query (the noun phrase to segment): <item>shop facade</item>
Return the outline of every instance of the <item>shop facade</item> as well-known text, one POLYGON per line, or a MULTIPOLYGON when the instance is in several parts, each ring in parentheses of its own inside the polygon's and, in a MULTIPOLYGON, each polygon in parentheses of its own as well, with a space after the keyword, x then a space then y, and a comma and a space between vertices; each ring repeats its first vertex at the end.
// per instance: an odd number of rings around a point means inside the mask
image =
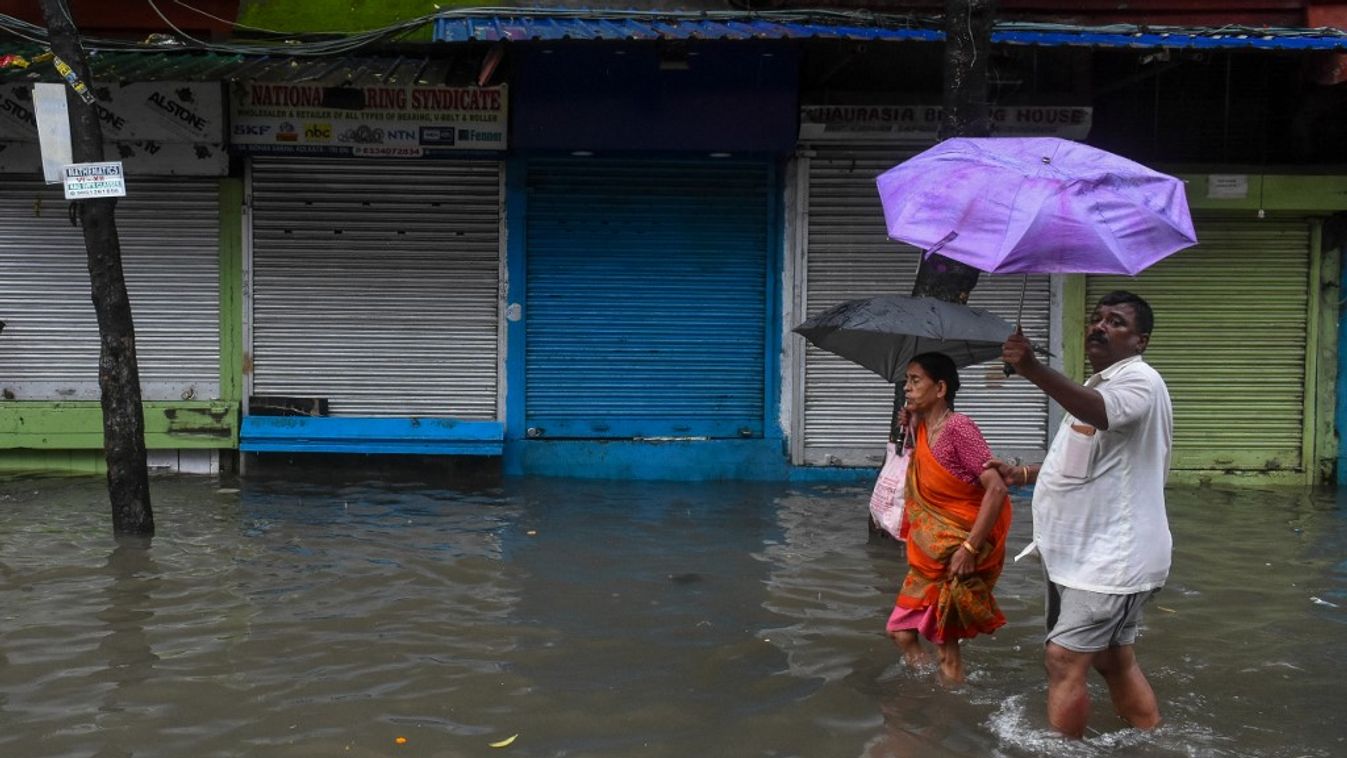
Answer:
POLYGON ((502 437, 501 328, 500 292, 503 267, 503 178, 500 152, 505 149, 508 97, 505 86, 480 88, 400 84, 388 80, 325 88, 306 82, 239 81, 232 88, 234 151, 245 159, 244 380, 247 396, 239 450, 251 454, 338 453, 500 455, 502 437))
MULTIPOLYGON (((119 206, 154 449, 240 450, 246 455, 335 454, 469 455, 498 460, 507 474, 696 479, 868 479, 883 456, 895 387, 806 343, 790 330, 803 319, 851 298, 911 291, 920 254, 886 238, 875 176, 934 142, 936 81, 927 70, 939 47, 909 31, 873 30, 872 48, 853 48, 820 25, 709 39, 654 29, 645 37, 570 18, 592 33, 582 38, 542 25, 515 42, 474 37, 469 78, 450 76, 448 58, 410 61, 385 57, 343 62, 348 75, 235 78, 230 83, 163 83, 230 113, 230 135, 159 137, 159 169, 151 166, 148 132, 131 131, 113 144, 127 159, 131 193, 119 206), (164 156, 200 156, 192 169, 164 156)), ((968 302, 1017 321, 1063 370, 1084 378, 1081 314, 1104 290, 1132 288, 1155 302, 1159 322, 1151 358, 1171 382, 1176 402, 1176 472, 1197 479, 1322 480, 1337 462, 1336 417, 1338 245, 1326 231, 1343 195, 1339 177, 1241 172, 1233 163, 1204 175, 1155 164, 1187 178, 1201 244, 1136 278, 983 276, 968 302), (1243 428, 1252 413, 1263 429, 1243 428)), ((76 316, 83 248, 58 199, 6 150, 0 152, 0 254, 14 275, 0 278, 1 419, 15 457, 78 449, 98 459, 96 373, 96 328, 76 316)), ((1094 53, 1000 56, 1003 75, 1045 70, 995 114, 997 133, 1091 139, 1100 118, 1118 119, 1073 66, 1094 53)), ((997 453, 1033 459, 1045 449, 1059 413, 1034 389, 993 362, 964 370, 959 408, 977 420, 997 453)), ((1067 43, 1003 38, 1005 47, 1067 43)), ((1071 42, 1113 43, 1081 31, 1071 42)), ((24 124, 5 122, 10 143, 24 124)))
MULTIPOLYGON (((236 446, 239 397, 230 325, 222 316, 233 305, 234 265, 224 244, 231 205, 237 203, 236 185, 227 178, 222 92, 217 83, 158 81, 101 87, 100 106, 108 159, 121 159, 130 178, 117 212, 122 261, 134 316, 150 465, 201 474, 219 471, 220 452, 236 446)), ((99 385, 99 334, 89 293, 88 262, 81 228, 74 224, 60 185, 44 183, 30 83, 10 83, 0 88, 0 319, 5 324, 0 346, 0 467, 14 469, 68 468, 91 471, 102 470, 102 428, 99 385)))
MULTIPOLYGON (((934 123, 920 114, 939 112, 934 106, 844 106, 804 105, 801 118, 801 142, 792 166, 790 255, 793 287, 792 309, 798 322, 849 300, 883 294, 906 294, 912 290, 920 261, 920 251, 889 239, 875 182, 879 174, 935 143, 934 123)), ((867 370, 797 339, 791 362, 791 463, 799 467, 873 466, 881 464, 897 388, 867 370)), ((1037 459, 1045 453, 1050 424, 1049 407, 1044 396, 1020 377, 1008 376, 994 363, 963 368, 957 409, 975 419, 995 450, 1004 456, 1037 459)), ((1050 276, 983 276, 969 298, 969 305, 984 308, 1021 327, 1038 344, 1047 345, 1059 338, 1053 323, 1054 287, 1050 276)), ((1089 107, 1077 107, 1076 134, 1061 129, 1062 135, 1083 138, 1089 122, 1089 107)), ((1006 124, 1001 134, 1016 134, 1016 125, 1006 124)), ((1026 115, 1041 109, 1027 107, 1019 109, 1026 115)))
POLYGON ((782 167, 793 140, 796 88, 794 52, 778 45, 715 43, 686 47, 626 42, 571 44, 559 42, 515 46, 514 157, 509 165, 510 263, 507 309, 516 316, 508 336, 506 470, 511 473, 638 478, 784 478, 787 474, 780 414, 782 167))
MULTIPOLYGON (((1199 482, 1241 480, 1305 484, 1332 480, 1339 452, 1335 430, 1341 252, 1324 234, 1333 216, 1347 209, 1342 190, 1347 184, 1344 177, 1224 174, 1186 176, 1199 244, 1157 264, 1134 278, 1106 276, 1071 277, 1066 310, 1084 315, 1104 292, 1123 288, 1145 297, 1154 309, 1157 324, 1146 357, 1164 376, 1174 403, 1173 480, 1199 482)), ((1087 372, 1082 352, 1068 358, 1083 379, 1087 372)))

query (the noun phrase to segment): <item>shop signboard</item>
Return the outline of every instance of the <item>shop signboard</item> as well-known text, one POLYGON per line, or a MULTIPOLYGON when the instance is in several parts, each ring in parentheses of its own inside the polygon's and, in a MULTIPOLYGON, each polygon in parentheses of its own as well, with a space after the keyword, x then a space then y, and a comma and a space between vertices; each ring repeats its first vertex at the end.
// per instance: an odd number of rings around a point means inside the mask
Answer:
MULTIPOLYGON (((934 142, 943 114, 941 106, 930 104, 816 104, 802 106, 799 138, 801 142, 818 143, 845 142, 934 142)), ((1092 108, 1088 106, 1045 105, 995 106, 990 109, 991 137, 1056 137, 1081 140, 1088 136, 1092 123, 1092 108)))
MULTIPOLYGON (((222 176, 228 173, 228 157, 224 147, 224 118, 223 91, 219 82, 184 82, 162 81, 95 86, 92 90, 108 157, 122 161, 133 174, 146 175, 222 176)), ((0 173, 37 173, 43 170, 33 83, 9 83, 0 86, 0 173)))
POLYGON ((236 84, 231 94, 231 149, 246 154, 304 154, 362 157, 423 158, 443 157, 468 151, 501 151, 507 147, 507 85, 490 87, 410 86, 325 87, 316 83, 284 83, 247 81, 236 84))

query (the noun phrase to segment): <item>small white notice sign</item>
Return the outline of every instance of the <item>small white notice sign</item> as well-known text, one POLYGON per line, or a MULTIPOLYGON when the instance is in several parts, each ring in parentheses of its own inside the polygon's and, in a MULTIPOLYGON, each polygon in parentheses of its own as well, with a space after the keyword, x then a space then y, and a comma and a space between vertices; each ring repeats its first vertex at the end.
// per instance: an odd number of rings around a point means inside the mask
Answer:
POLYGON ((64 197, 68 200, 126 196, 125 180, 121 161, 114 162, 73 164, 64 167, 64 197))
POLYGON ((1245 175, 1208 175, 1207 197, 1211 199, 1243 199, 1249 196, 1249 177, 1245 175))
POLYGON ((44 178, 48 184, 63 183, 62 169, 73 162, 69 119, 64 84, 36 83, 32 90, 33 114, 37 125, 44 178))

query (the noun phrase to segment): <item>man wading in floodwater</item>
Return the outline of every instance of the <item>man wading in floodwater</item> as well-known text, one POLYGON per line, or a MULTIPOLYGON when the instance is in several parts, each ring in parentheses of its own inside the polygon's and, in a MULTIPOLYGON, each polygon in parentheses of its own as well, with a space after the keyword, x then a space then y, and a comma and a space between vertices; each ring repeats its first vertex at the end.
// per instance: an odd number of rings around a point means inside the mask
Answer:
POLYGON ((1041 466, 1014 466, 999 460, 989 461, 1009 484, 1035 482, 1032 505, 1034 541, 1046 573, 1048 716, 1054 729, 1077 739, 1084 735, 1090 708, 1086 679, 1091 666, 1105 678, 1115 710, 1134 728, 1149 729, 1161 721, 1155 696, 1133 653, 1143 604, 1165 583, 1170 567, 1172 545, 1163 497, 1172 443, 1172 409, 1166 385, 1158 373, 1141 359, 1154 325, 1150 305, 1132 293, 1116 291, 1103 296, 1087 324, 1085 348, 1094 373, 1083 386, 1038 361, 1023 334, 1013 334, 1003 345, 1003 359, 1068 412, 1041 466))

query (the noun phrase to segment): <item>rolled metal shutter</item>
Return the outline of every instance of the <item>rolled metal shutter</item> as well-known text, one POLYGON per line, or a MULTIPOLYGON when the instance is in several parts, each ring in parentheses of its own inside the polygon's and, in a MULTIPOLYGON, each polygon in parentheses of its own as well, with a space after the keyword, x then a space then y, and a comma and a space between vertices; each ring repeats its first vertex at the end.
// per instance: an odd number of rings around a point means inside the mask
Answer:
POLYGON ((1303 468, 1306 403, 1306 366, 1311 287, 1310 226, 1305 220, 1238 220, 1200 217, 1196 223, 1199 245, 1169 257, 1134 278, 1095 275, 1087 278, 1086 316, 1102 295, 1117 288, 1132 291, 1149 301, 1155 314, 1155 330, 1144 358, 1164 376, 1174 407, 1173 469, 1292 470, 1303 468))
POLYGON ((327 398, 332 416, 393 417, 426 416, 489 420, 498 417, 498 336, 501 200, 500 166, 494 161, 444 162, 257 158, 251 166, 253 395, 327 398))
POLYGON ((763 434, 767 309, 768 234, 770 222, 769 169, 765 164, 727 161, 666 161, 536 160, 529 163, 527 183, 526 419, 535 436, 591 438, 676 437, 759 437, 763 434))
MULTIPOLYGON (((214 399, 220 392, 219 186, 217 179, 156 179, 132 177, 115 210, 122 260, 133 316, 142 395, 145 400, 214 399)), ((91 299, 87 255, 81 228, 72 226, 61 188, 25 178, 0 176, 0 319, 7 323, 0 341, 0 385, 20 400, 98 400, 99 344, 98 327, 91 299)))
MULTIPOLYGON (((805 259, 805 310, 807 318, 851 299, 889 293, 910 294, 914 282, 920 251, 889 239, 875 183, 876 176, 910 155, 898 147, 821 147, 808 158, 808 190, 803 204, 805 259)), ((871 466, 882 462, 894 397, 894 386, 853 363, 809 345, 805 348, 803 392, 803 459, 797 462, 807 465, 871 466)), ((1036 455, 1046 449, 1047 401, 1042 393, 1020 377, 1006 378, 998 361, 962 369, 956 408, 976 421, 994 450, 1005 455, 1036 455)), ((982 275, 968 303, 992 311, 1012 322, 1016 319, 1024 277, 982 275)), ((1030 276, 1024 293, 1023 330, 1036 344, 1047 345, 1050 316, 1050 284, 1047 276, 1030 276)))

